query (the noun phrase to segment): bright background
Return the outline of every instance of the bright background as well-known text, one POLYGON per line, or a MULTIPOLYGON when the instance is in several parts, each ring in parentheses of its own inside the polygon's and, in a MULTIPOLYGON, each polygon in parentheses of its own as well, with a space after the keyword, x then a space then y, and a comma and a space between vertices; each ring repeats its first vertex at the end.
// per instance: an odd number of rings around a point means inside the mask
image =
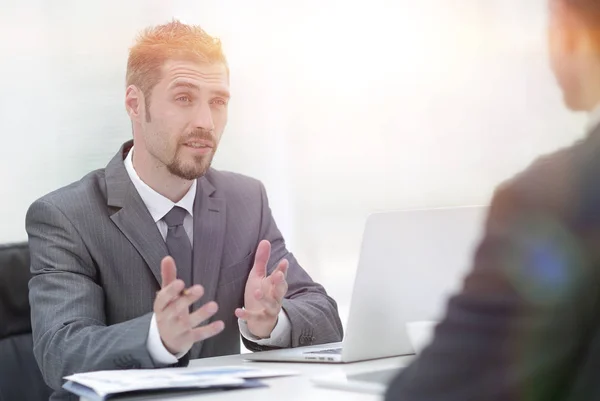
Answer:
POLYGON ((342 317, 346 320, 363 224, 369 211, 488 203, 494 187, 528 165, 538 155, 571 143, 584 134, 585 116, 567 113, 547 65, 545 29, 546 0, 373 0, 356 2, 327 0, 284 1, 280 0, 118 0, 89 1, 73 0, 2 0, 0 19, 0 133, 3 145, 0 149, 0 243, 25 240, 24 217, 30 203, 46 193, 80 178, 92 169, 104 167, 122 143, 130 137, 130 126, 123 105, 126 56, 135 34, 147 25, 161 23, 176 17, 187 23, 197 23, 222 40, 231 66, 232 99, 229 124, 214 165, 218 168, 233 170, 261 179, 266 185, 277 222, 304 268, 338 300, 342 317))

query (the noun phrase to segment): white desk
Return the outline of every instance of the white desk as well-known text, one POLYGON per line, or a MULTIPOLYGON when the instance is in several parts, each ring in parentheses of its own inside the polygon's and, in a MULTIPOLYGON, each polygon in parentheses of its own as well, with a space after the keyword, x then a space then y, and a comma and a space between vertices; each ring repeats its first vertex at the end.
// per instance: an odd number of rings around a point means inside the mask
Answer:
MULTIPOLYGON (((244 361, 244 354, 221 357, 201 359, 191 361, 190 366, 221 366, 248 365, 259 367, 291 370, 301 373, 297 376, 285 377, 261 380, 269 386, 265 388, 235 390, 213 393, 181 395, 170 397, 163 395, 155 397, 131 397, 119 400, 135 401, 152 399, 150 400, 205 401, 227 401, 231 400, 258 401, 282 400, 291 401, 329 401, 340 399, 347 401, 380 401, 382 397, 376 395, 329 389, 318 387, 310 381, 311 377, 334 372, 355 373, 405 366, 411 361, 413 357, 399 357, 346 364, 289 363, 273 363, 244 361)), ((80 401, 86 401, 83 397, 80 401)))

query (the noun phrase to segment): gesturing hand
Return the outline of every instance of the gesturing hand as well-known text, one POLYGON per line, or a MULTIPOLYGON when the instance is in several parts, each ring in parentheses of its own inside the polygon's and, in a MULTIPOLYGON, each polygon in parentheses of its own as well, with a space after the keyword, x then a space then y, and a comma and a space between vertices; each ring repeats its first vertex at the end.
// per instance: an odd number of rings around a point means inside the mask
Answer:
POLYGON ((239 318, 246 321, 249 331, 255 336, 261 338, 268 338, 275 326, 277 322, 278 315, 281 309, 282 301, 287 291, 288 287, 286 280, 286 275, 289 264, 287 260, 282 260, 272 274, 267 277, 266 273, 271 250, 271 246, 268 240, 263 240, 259 244, 256 252, 255 261, 252 269, 249 274, 245 289, 244 302, 245 309, 237 308, 234 314, 239 318))
POLYGON ((184 290, 184 282, 176 278, 176 266, 172 257, 168 256, 161 261, 162 288, 158 293, 154 303, 154 312, 160 337, 166 349, 173 354, 186 353, 195 342, 204 340, 221 332, 224 328, 224 323, 220 321, 213 322, 206 326, 196 327, 217 313, 218 305, 214 302, 209 302, 193 313, 189 313, 189 306, 202 297, 204 293, 204 288, 198 284, 184 290))

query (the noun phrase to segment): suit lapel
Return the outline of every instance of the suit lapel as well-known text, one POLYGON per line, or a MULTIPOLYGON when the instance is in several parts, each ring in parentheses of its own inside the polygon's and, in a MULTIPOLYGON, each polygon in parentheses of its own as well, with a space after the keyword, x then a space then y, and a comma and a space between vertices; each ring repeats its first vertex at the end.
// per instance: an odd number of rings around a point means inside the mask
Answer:
POLYGON ((118 209, 110 218, 136 249, 150 268, 159 285, 162 283, 160 265, 163 258, 169 254, 166 245, 154 221, 130 179, 123 163, 124 156, 132 146, 132 141, 126 143, 108 165, 105 171, 106 177, 108 205, 118 209))
POLYGON ((163 258, 169 254, 165 243, 156 225, 141 199, 137 200, 140 197, 135 189, 130 195, 130 201, 119 211, 111 216, 112 220, 132 244, 136 249, 148 265, 160 286, 162 282, 160 265, 163 258))
POLYGON ((226 223, 226 204, 223 198, 213 197, 215 189, 205 176, 198 180, 196 199, 194 209, 193 279, 194 284, 200 284, 205 288, 205 293, 201 300, 193 306, 195 310, 206 302, 215 300, 220 270, 220 266, 224 242, 226 223))
MULTIPOLYGON (((194 208, 193 271, 193 284, 201 284, 204 288, 205 292, 202 298, 192 306, 192 310, 196 310, 206 303, 215 300, 220 270, 220 265, 224 241, 226 222, 226 204, 224 199, 213 197, 215 189, 205 176, 198 180, 197 190, 194 208)), ((191 352, 192 358, 198 358, 201 353, 204 342, 199 342, 193 345, 191 352)))

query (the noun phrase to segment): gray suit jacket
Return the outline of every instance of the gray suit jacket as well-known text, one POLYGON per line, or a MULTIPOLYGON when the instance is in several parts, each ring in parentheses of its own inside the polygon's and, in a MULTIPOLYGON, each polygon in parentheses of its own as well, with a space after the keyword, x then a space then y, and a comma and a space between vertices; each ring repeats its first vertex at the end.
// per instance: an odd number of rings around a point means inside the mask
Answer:
MULTIPOLYGON (((168 252, 163 238, 126 172, 123 160, 132 143, 128 141, 104 169, 92 172, 79 181, 45 196, 33 203, 27 213, 26 224, 30 245, 32 278, 29 284, 35 355, 46 382, 55 390, 54 399, 67 399, 68 395, 61 390, 62 377, 73 373, 97 370, 160 367, 150 358, 146 344, 155 296, 161 283, 160 261, 168 252)), ((335 301, 327 295, 323 287, 313 281, 286 248, 284 240, 272 217, 264 187, 259 181, 241 175, 211 170, 198 180, 194 217, 194 278, 205 287, 205 295, 196 307, 214 299, 221 307, 213 319, 225 321, 225 330, 218 336, 196 344, 179 364, 186 364, 188 359, 239 353, 240 335, 234 309, 242 306, 245 285, 259 240, 266 239, 272 243, 272 251, 268 271, 272 271, 281 259, 286 258, 290 263, 288 274, 289 290, 282 305, 292 325, 292 346, 341 341, 342 329, 335 301)), ((251 350, 260 350, 259 345, 244 341, 251 350)))

